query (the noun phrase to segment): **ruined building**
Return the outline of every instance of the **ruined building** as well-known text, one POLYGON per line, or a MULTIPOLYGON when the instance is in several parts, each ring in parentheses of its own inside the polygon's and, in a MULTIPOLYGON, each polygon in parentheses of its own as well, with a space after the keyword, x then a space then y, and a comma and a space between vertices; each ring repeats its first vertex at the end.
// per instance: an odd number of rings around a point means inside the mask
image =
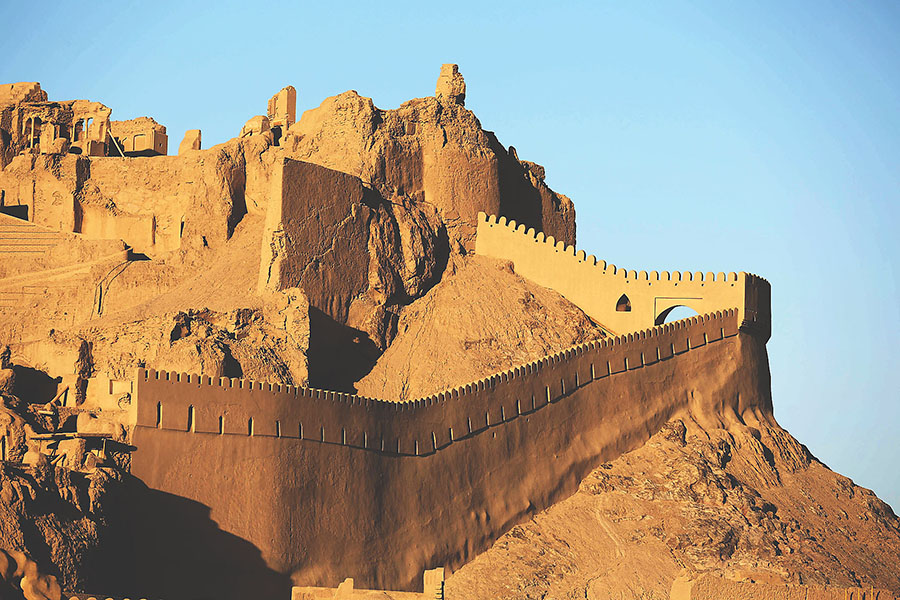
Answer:
MULTIPOLYGON (((331 597, 322 585, 350 598, 365 595, 359 588, 410 590, 433 598, 444 594, 443 567, 457 572, 533 516, 570 498, 594 470, 631 453, 676 421, 689 432, 758 440, 781 435, 773 416, 766 347, 771 331, 770 285, 751 273, 653 272, 619 268, 576 248, 574 206, 545 184, 543 166, 521 160, 465 108, 466 85, 456 65, 444 65, 434 94, 385 111, 352 91, 341 94, 296 118, 296 89, 286 86, 228 142, 201 150, 200 130, 188 131, 176 157, 168 155, 167 129, 150 118, 111 122, 108 107, 88 101, 51 102, 37 83, 0 86, 0 342, 9 345, 9 393, 33 406, 23 418, 10 407, 1 436, 4 462, 36 472, 53 465, 93 489, 91 501, 79 502, 77 484, 67 501, 104 532, 83 561, 58 540, 44 543, 66 590, 83 584, 134 597, 288 598, 331 597), (696 309, 697 317, 669 323, 668 315, 679 305, 696 309), (450 318, 439 317, 439 298, 452 298, 450 318)), ((851 578, 830 565, 830 583, 900 585, 873 566, 870 578, 851 578)), ((704 585, 682 578, 672 590, 695 599, 704 585)), ((857 525, 884 533, 896 519, 857 525)))

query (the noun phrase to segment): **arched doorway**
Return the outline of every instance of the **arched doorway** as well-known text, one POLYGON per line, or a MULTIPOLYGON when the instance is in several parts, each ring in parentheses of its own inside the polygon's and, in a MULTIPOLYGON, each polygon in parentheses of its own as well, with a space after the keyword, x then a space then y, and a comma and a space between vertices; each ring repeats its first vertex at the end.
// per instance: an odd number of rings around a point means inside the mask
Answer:
POLYGON ((674 305, 664 310, 656 317, 655 322, 656 326, 675 321, 692 317, 699 314, 697 311, 685 305, 674 305))

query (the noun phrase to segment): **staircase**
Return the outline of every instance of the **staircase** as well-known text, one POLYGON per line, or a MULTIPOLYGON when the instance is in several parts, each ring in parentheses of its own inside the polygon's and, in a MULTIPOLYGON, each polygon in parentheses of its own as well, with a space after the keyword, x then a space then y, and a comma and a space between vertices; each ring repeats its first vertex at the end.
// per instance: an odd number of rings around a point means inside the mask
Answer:
POLYGON ((27 221, 6 215, 0 214, 0 257, 7 257, 12 258, 19 257, 26 258, 39 257, 45 255, 60 242, 62 236, 60 232, 39 226, 27 221))

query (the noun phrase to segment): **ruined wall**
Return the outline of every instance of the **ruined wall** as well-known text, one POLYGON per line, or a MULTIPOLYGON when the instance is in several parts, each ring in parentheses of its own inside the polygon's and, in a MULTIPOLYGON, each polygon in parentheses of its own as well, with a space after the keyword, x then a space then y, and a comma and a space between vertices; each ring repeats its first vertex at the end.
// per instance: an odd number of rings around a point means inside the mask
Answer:
MULTIPOLYGON (((222 531, 250 542, 259 550, 201 560, 179 557, 185 564, 168 565, 162 549, 178 542, 153 537, 172 533, 138 524, 143 537, 133 564, 153 572, 143 574, 149 592, 164 594, 196 577, 197 570, 233 573, 254 562, 257 580, 269 578, 278 589, 279 573, 290 574, 296 584, 333 586, 348 575, 370 588, 411 589, 424 568, 439 565, 460 566, 514 524, 572 493, 589 469, 641 444, 673 415, 690 410, 699 419, 715 421, 765 418, 770 404, 764 343, 753 335, 739 334, 736 312, 730 311, 577 348, 414 403, 390 403, 330 392, 144 371, 137 376, 138 425, 135 429, 133 471, 148 487, 202 506, 222 531)), ((234 591, 224 588, 221 597, 234 597, 234 591)), ((136 514, 153 513, 151 505, 136 514)))
POLYGON ((229 238, 238 222, 248 212, 263 213, 268 202, 273 157, 264 151, 269 147, 262 139, 232 142, 183 156, 162 156, 150 158, 88 157, 69 155, 19 155, 0 174, 0 206, 25 208, 29 221, 65 232, 77 232, 89 239, 122 239, 138 252, 153 254, 184 248, 183 239, 197 245, 219 243, 229 238))
POLYGON ((40 88, 40 84, 36 82, 21 82, 0 85, 0 169, 4 168, 21 149, 23 145, 21 138, 22 123, 20 121, 20 111, 17 110, 16 105, 22 102, 47 102, 47 93, 40 88))
POLYGON ((554 289, 615 334, 639 330, 663 321, 669 310, 677 306, 687 306, 701 314, 729 306, 738 307, 740 323, 745 327, 754 327, 767 340, 771 331, 770 286, 765 279, 745 273, 712 273, 627 271, 578 251, 572 246, 510 220, 479 213, 476 250, 478 254, 512 261, 518 274, 539 284, 554 289), (623 295, 627 297, 630 310, 621 312, 617 307, 623 295))
POLYGON ((227 147, 181 156, 169 156, 129 158, 96 158, 91 160, 89 185, 83 195, 83 222, 81 226, 87 235, 122 237, 138 251, 150 253, 178 249, 187 237, 199 241, 202 235, 210 245, 227 239, 233 226, 246 211, 244 197, 246 178, 243 155, 238 147, 227 147))
POLYGON ((379 110, 370 99, 349 91, 323 101, 319 107, 306 111, 298 122, 291 126, 282 143, 288 157, 317 164, 358 177, 392 201, 402 197, 435 207, 446 225, 453 248, 468 251, 474 247, 475 221, 479 211, 495 214, 506 214, 571 244, 575 244, 575 209, 570 199, 554 192, 544 183, 542 169, 531 170, 497 140, 493 133, 484 130, 473 112, 448 97, 413 99, 392 110, 379 110))
POLYGON ((101 103, 84 100, 75 100, 59 102, 47 102, 47 96, 38 83, 0 84, 0 168, 5 168, 18 153, 37 154, 58 154, 105 155, 110 109, 101 103))
POLYGON ((111 136, 116 139, 110 150, 110 155, 124 155, 129 157, 140 156, 158 156, 167 154, 168 146, 168 139, 165 128, 150 117, 141 117, 125 121, 111 121, 109 127, 111 136))
POLYGON ((76 217, 76 195, 89 177, 90 169, 89 159, 73 155, 45 155, 24 154, 15 157, 0 173, 0 205, 7 207, 24 207, 28 220, 40 225, 65 232, 77 232, 76 217))
POLYGON ((367 289, 369 265, 368 244, 370 224, 380 199, 374 192, 366 189, 358 178, 308 163, 292 160, 282 160, 272 177, 271 202, 267 210, 261 250, 259 286, 260 291, 268 289, 278 290, 293 287, 301 287, 314 306, 338 320, 346 322, 350 301, 367 289))
POLYGON ((34 102, 47 101, 47 93, 41 89, 39 82, 20 82, 0 85, 0 105, 14 104, 25 101, 30 102, 34 102))

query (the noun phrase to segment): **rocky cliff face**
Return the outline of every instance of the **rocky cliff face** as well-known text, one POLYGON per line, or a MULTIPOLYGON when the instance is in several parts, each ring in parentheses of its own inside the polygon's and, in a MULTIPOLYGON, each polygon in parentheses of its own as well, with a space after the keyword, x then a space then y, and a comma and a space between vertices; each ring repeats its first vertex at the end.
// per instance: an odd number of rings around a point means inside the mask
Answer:
POLYGON ((394 110, 379 110, 370 99, 349 91, 324 101, 318 108, 308 111, 289 130, 284 143, 288 156, 354 175, 372 186, 391 202, 404 198, 436 208, 449 232, 454 251, 471 250, 474 246, 474 222, 479 210, 492 214, 502 214, 573 245, 575 241, 575 212, 571 201, 545 185, 543 167, 519 160, 513 148, 505 149, 491 132, 483 130, 479 121, 453 94, 410 100, 394 110))

